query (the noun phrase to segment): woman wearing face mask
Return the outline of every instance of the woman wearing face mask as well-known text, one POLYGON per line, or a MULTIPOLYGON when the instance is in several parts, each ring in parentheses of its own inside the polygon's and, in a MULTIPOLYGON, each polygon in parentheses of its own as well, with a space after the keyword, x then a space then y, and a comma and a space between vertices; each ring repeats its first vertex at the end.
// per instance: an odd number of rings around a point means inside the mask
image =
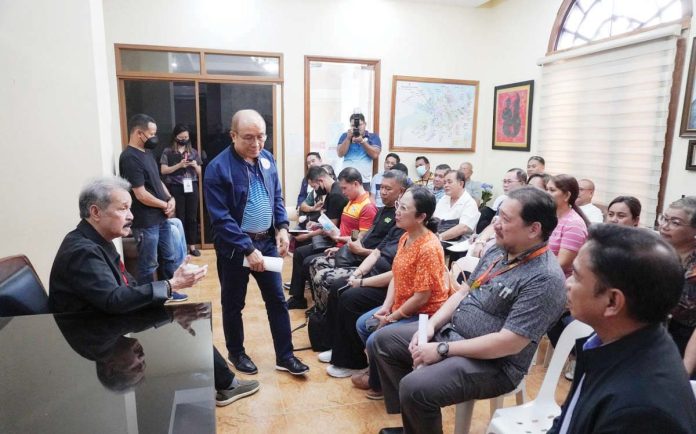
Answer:
POLYGON ((641 209, 641 204, 638 199, 632 196, 618 196, 609 203, 607 214, 606 223, 623 225, 636 227, 639 225, 641 209))
POLYGON ((177 124, 174 128, 172 134, 171 145, 165 149, 160 160, 161 172, 165 177, 164 181, 166 185, 176 202, 176 215, 184 224, 185 234, 188 245, 189 253, 194 256, 200 256, 200 252, 195 247, 197 240, 198 186, 201 175, 201 161, 200 156, 196 149, 191 145, 189 128, 182 124, 177 124))

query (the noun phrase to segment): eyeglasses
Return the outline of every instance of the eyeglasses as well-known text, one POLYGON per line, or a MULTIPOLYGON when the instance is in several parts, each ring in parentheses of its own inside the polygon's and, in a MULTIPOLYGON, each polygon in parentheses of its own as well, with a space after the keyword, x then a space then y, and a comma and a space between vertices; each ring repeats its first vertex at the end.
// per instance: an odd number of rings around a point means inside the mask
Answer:
POLYGON ((250 143, 255 141, 259 142, 263 142, 267 139, 267 135, 265 134, 259 134, 261 135, 253 136, 255 135, 250 135, 240 136, 240 137, 243 142, 250 143))
POLYGON ((670 227, 678 228, 684 226, 688 226, 688 223, 685 222, 677 218, 670 218, 664 214, 662 214, 658 216, 658 222, 659 226, 672 226, 670 227))
POLYGON ((409 209, 405 206, 401 204, 400 200, 397 199, 394 204, 395 208, 403 212, 409 211, 407 210, 409 209))

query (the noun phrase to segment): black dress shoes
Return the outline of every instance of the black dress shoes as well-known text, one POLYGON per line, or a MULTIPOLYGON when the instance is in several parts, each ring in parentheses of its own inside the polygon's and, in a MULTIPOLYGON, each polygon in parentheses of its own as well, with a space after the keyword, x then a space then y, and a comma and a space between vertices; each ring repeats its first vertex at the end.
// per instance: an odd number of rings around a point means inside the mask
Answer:
POLYGON ((379 434, 403 434, 405 430, 401 427, 390 427, 388 428, 384 428, 379 431, 379 434))
POLYGON ((288 305, 288 309, 292 310, 293 309, 307 309, 307 303, 306 299, 302 298, 299 298, 291 296, 287 301, 288 305))
POLYGON ((309 367, 301 362, 297 357, 293 356, 288 359, 276 363, 276 370, 286 371, 293 375, 304 375, 309 371, 309 367))
POLYGON ((236 356, 229 355, 229 360, 234 366, 237 371, 247 374, 256 374, 258 371, 257 367, 246 353, 242 353, 236 356))

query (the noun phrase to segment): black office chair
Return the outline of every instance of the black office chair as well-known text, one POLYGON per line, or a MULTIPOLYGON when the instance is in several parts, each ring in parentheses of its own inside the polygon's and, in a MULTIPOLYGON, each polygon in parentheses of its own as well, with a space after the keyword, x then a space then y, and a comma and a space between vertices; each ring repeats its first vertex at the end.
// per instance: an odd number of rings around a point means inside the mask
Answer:
POLYGON ((0 259, 0 317, 49 313, 47 294, 29 259, 24 255, 17 255, 0 259))

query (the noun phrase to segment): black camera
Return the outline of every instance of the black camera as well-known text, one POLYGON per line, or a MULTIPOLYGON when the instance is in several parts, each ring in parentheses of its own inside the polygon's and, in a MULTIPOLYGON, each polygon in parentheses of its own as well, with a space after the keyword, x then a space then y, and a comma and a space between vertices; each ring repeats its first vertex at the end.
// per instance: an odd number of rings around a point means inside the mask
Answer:
POLYGON ((360 124, 361 116, 360 114, 355 114, 351 117, 352 123, 352 131, 353 137, 359 137, 361 136, 359 128, 360 124))

